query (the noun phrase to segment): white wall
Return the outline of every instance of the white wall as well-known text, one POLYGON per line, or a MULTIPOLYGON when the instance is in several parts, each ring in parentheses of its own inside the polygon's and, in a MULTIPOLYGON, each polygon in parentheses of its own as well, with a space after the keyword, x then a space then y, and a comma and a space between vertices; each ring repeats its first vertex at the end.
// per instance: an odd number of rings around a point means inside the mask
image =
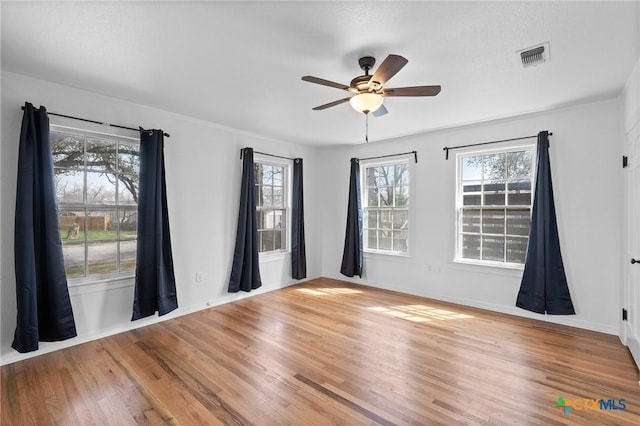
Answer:
MULTIPOLYGON (((387 256, 365 257, 363 278, 350 280, 393 290, 615 334, 619 330, 621 274, 622 202, 622 175, 619 148, 622 136, 620 126, 621 108, 619 99, 548 112, 404 138, 398 140, 325 150, 320 160, 334 171, 325 177, 324 204, 333 207, 325 211, 323 226, 323 275, 347 280, 339 272, 343 246, 348 194, 349 159, 417 150, 419 156, 415 172, 415 197, 413 201, 417 220, 411 224, 416 245, 414 255, 408 259, 387 256), (548 130, 554 134, 550 139, 550 155, 561 247, 571 295, 577 314, 573 316, 546 316, 532 313, 515 307, 522 271, 492 268, 453 263, 454 239, 455 150, 447 162, 442 147, 468 144, 537 134, 540 130, 548 130)), ((370 126, 370 133, 375 134, 375 118, 370 126)), ((377 120, 393 119, 389 116, 377 120)))
MULTIPOLYGON (((16 320, 13 242, 15 195, 19 133, 22 114, 20 108, 26 100, 37 106, 45 105, 49 111, 95 119, 118 124, 163 129, 171 135, 165 143, 168 200, 179 309, 163 317, 167 319, 204 308, 207 303, 214 305, 247 297, 246 293, 228 294, 227 287, 234 248, 242 163, 239 158, 240 149, 248 145, 256 150, 283 156, 304 158, 305 189, 309 195, 316 191, 313 176, 318 173, 318 165, 313 160, 317 153, 312 148, 270 140, 159 110, 10 73, 2 72, 1 204, 1 304, 0 357, 3 364, 121 331, 159 321, 156 316, 131 323, 133 280, 97 284, 69 288, 79 337, 63 342, 51 343, 41 342, 39 351, 21 356, 10 347, 16 320), (195 271, 202 272, 202 282, 195 283, 195 271)), ((261 263, 263 287, 249 294, 253 295, 291 284, 290 259, 286 257, 261 263)), ((308 278, 321 276, 321 228, 306 225, 308 278)), ((305 196, 305 218, 308 224, 318 222, 320 207, 318 198, 305 196)), ((50 122, 77 127, 85 123, 52 117, 50 122)), ((114 133, 115 129, 94 125, 93 129, 114 133)))

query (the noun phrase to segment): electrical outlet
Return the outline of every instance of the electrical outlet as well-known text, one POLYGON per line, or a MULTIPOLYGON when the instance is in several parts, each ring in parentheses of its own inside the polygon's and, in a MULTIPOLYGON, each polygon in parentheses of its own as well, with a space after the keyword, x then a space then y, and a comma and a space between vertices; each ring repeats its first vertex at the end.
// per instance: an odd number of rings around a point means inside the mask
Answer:
POLYGON ((199 272, 199 271, 195 273, 195 282, 201 282, 202 280, 202 272, 199 272))

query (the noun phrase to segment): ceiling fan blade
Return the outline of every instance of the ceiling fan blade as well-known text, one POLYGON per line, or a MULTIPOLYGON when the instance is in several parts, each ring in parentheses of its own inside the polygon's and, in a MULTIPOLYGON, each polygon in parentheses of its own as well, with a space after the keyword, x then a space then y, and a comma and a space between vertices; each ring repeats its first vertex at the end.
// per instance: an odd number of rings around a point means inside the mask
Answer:
POLYGON ((382 95, 386 97, 399 96, 436 96, 441 90, 441 85, 435 85, 433 86, 417 86, 413 87, 391 88, 386 88, 382 90, 382 95))
POLYGON ((388 111, 386 107, 385 107, 383 103, 378 109, 372 112, 372 115, 375 117, 379 117, 384 115, 388 113, 388 111))
POLYGON ((336 88, 344 90, 348 90, 349 86, 331 81, 311 76, 303 76, 301 80, 305 81, 322 85, 336 88))
POLYGON ((389 80, 398 72, 408 63, 407 59, 403 57, 398 55, 390 54, 385 59, 378 68, 373 75, 370 81, 379 83, 382 86, 389 80))
POLYGON ((349 101, 351 97, 347 97, 342 99, 325 104, 312 108, 314 110, 323 110, 349 101))

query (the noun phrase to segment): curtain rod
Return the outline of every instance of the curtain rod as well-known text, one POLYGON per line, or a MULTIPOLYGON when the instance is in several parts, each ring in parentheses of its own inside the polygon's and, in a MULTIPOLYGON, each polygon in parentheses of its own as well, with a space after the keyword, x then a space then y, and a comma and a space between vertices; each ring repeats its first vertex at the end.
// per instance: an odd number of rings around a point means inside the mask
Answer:
MULTIPOLYGON (((297 158, 293 158, 287 157, 271 154, 266 153, 257 151, 254 151, 254 153, 268 156, 295 161, 299 159, 297 158)), ((242 148, 240 151, 240 159, 244 158, 243 157, 243 153, 246 148, 242 148)))
POLYGON ((387 155, 371 157, 357 159, 361 161, 366 160, 375 159, 391 157, 405 155, 409 154, 413 154, 415 163, 417 163, 418 162, 417 157, 417 151, 413 151, 387 155))
MULTIPOLYGON (((98 124, 111 127, 125 129, 139 132, 146 130, 140 127, 138 129, 126 126, 119 125, 102 122, 83 118, 46 111, 49 116, 50 115, 66 118, 87 122, 98 124)), ((163 132, 164 137, 170 137, 169 133, 163 132)), ((24 110, 24 106, 22 106, 21 109, 24 110)), ((39 108, 34 108, 35 109, 41 109, 39 108)))
MULTIPOLYGON (((530 135, 532 136, 527 136, 515 138, 500 140, 486 142, 473 144, 463 145, 452 147, 444 147, 443 150, 445 151, 446 155, 445 159, 448 160, 449 158, 449 150, 468 147, 478 146, 491 144, 503 142, 513 141, 532 138, 535 138, 539 135, 530 135)), ((550 132, 547 134, 552 137, 553 133, 550 132)))

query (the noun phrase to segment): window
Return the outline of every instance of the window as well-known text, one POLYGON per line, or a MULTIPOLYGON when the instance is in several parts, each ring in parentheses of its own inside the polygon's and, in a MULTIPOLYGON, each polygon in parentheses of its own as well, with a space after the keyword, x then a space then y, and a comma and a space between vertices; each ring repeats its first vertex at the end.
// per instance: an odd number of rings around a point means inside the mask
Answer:
POLYGON ((139 162, 139 141, 135 139, 88 132, 74 131, 61 127, 52 126, 50 136, 53 158, 59 220, 67 278, 74 279, 124 275, 129 276, 135 271, 137 227, 137 213, 139 162))
POLYGON ((457 155, 458 167, 457 192, 457 259, 493 265, 520 265, 524 263, 527 249, 531 215, 534 147, 528 146, 498 151, 461 154, 457 155))
POLYGON ((363 248, 365 252, 376 252, 389 254, 408 255, 409 251, 410 187, 410 160, 403 160, 394 162, 361 164, 363 208, 363 248))
POLYGON ((257 198, 256 203, 256 209, 258 229, 259 247, 259 253, 280 252, 287 251, 289 198, 288 196, 289 166, 285 164, 280 164, 257 160, 254 161, 255 181, 257 198))

